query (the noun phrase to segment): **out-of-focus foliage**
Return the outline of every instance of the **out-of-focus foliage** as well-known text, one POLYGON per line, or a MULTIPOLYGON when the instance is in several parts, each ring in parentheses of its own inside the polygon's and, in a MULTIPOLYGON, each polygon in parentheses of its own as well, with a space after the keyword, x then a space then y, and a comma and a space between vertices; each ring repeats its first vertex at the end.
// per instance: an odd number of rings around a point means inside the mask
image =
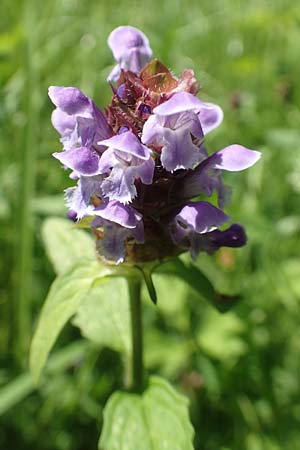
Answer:
MULTIPOLYGON (((145 291, 146 361, 149 372, 167 376, 177 389, 190 397, 196 450, 294 450, 300 447, 300 335, 300 101, 299 76, 300 4, 286 0, 242 0, 162 1, 144 2, 131 1, 61 0, 27 1, 5 0, 1 2, 0 27, 0 247, 0 355, 0 447, 22 450, 88 450, 96 447, 103 420, 102 409, 109 395, 123 384, 123 362, 117 352, 87 342, 84 351, 71 351, 66 359, 46 371, 38 390, 34 389, 30 378, 26 378, 28 346, 42 302, 54 275, 42 243, 41 226, 45 216, 65 216, 61 191, 66 185, 67 175, 50 156, 59 148, 58 137, 50 125, 51 105, 47 97, 47 85, 76 85, 103 107, 109 101, 110 91, 105 80, 114 62, 105 43, 109 32, 118 25, 128 24, 141 28, 149 38, 155 54, 178 74, 186 67, 193 67, 202 86, 202 98, 220 104, 225 112, 224 124, 207 138, 208 150, 214 151, 234 142, 262 151, 263 157, 256 166, 247 172, 225 178, 233 188, 233 200, 228 210, 234 219, 247 226, 249 241, 247 247, 237 250, 223 250, 213 257, 201 255, 197 263, 222 293, 241 293, 243 297, 231 313, 220 315, 203 302, 179 280, 157 275, 159 301, 157 309, 150 302, 145 291)), ((67 325, 56 346, 56 352, 66 350, 74 340, 81 344, 80 335, 76 328, 67 325)))

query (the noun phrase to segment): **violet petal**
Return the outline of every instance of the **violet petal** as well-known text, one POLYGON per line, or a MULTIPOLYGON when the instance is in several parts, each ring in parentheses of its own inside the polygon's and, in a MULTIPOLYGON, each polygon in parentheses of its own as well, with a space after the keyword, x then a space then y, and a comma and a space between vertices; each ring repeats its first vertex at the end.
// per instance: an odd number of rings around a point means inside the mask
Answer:
POLYGON ((191 202, 187 203, 175 217, 176 223, 180 226, 186 227, 200 234, 209 232, 217 228, 222 225, 229 220, 229 216, 226 215, 223 211, 219 209, 207 202, 202 201, 200 202, 191 202))
POLYGON ((130 202, 137 194, 136 188, 134 184, 135 174, 133 169, 129 168, 125 170, 121 167, 116 166, 112 170, 109 176, 104 179, 102 186, 103 195, 110 200, 117 200, 125 204, 130 202))
POLYGON ((91 100, 82 93, 79 89, 73 87, 51 86, 49 88, 49 96, 52 102, 58 107, 66 113, 70 115, 85 115, 90 113, 92 105, 91 104, 91 100))
POLYGON ((52 124, 53 126, 58 132, 61 136, 69 136, 72 132, 74 129, 76 125, 76 118, 73 116, 71 116, 65 112, 58 108, 57 108, 53 110, 51 118, 52 124))
POLYGON ((204 101, 198 114, 199 119, 203 130, 204 135, 208 134, 211 131, 216 128, 222 123, 224 115, 222 110, 219 106, 212 103, 206 103, 204 101))
POLYGON ((241 225, 237 224, 232 224, 229 228, 223 231, 220 230, 216 230, 208 234, 208 238, 210 239, 211 243, 215 250, 219 249, 221 247, 228 247, 237 248, 245 245, 247 241, 247 237, 244 229, 241 225))
POLYGON ((133 155, 145 160, 149 158, 152 152, 144 145, 140 143, 139 139, 130 131, 122 133, 105 140, 99 141, 98 144, 133 155))
POLYGON ((135 228, 140 221, 142 220, 142 216, 133 208, 127 205, 125 205, 117 201, 111 201, 101 205, 97 207, 91 208, 90 212, 91 214, 116 223, 126 228, 135 228))
POLYGON ((260 152, 248 149, 240 145, 235 144, 227 147, 217 152, 212 155, 204 162, 205 166, 209 166, 210 168, 231 171, 240 171, 248 168, 255 164, 259 160, 261 156, 260 152))
POLYGON ((154 114, 166 116, 194 110, 199 111, 203 103, 202 101, 193 95, 187 92, 180 92, 176 93, 168 100, 156 107, 153 111, 154 114))
POLYGON ((59 160, 62 164, 71 169, 75 171, 79 174, 88 176, 91 175, 95 175, 99 173, 99 155, 95 151, 91 151, 89 148, 83 147, 78 148, 74 148, 61 152, 52 154, 53 156, 59 160))
POLYGON ((112 51, 114 57, 118 64, 111 72, 108 78, 109 81, 117 81, 119 77, 121 69, 130 70, 135 73, 138 73, 143 67, 152 57, 152 51, 149 45, 148 38, 139 30, 130 26, 121 26, 112 31, 108 39, 108 44, 112 51))

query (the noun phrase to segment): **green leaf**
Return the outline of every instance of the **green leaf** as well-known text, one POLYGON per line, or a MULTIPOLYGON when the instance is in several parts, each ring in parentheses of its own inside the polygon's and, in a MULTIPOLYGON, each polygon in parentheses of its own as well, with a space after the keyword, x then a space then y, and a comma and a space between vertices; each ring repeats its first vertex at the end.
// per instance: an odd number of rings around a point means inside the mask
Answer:
POLYGON ((239 300, 239 296, 231 296, 220 294, 216 292, 212 283, 202 271, 194 265, 189 263, 185 263, 178 258, 176 258, 161 265, 156 268, 156 272, 168 275, 175 276, 181 279, 193 289, 201 298, 206 300, 221 312, 226 312, 239 300))
POLYGON ((71 271, 56 278, 51 287, 41 312, 38 324, 32 341, 30 353, 30 367, 34 380, 38 381, 41 371, 45 363, 49 353, 56 340, 59 333, 68 320, 75 314, 82 301, 85 300, 94 281, 97 279, 109 274, 109 269, 104 268, 96 261, 75 266, 71 271))
POLYGON ((42 235, 47 254, 57 274, 63 274, 72 268, 76 263, 85 259, 95 260, 95 245, 91 236, 88 235, 85 231, 76 229, 71 221, 60 218, 48 218, 43 222, 42 231, 42 235))
POLYGON ((79 327, 83 335, 94 342, 101 345, 110 347, 115 350, 124 352, 130 354, 131 350, 130 314, 129 309, 129 298, 128 294, 127 283, 124 278, 114 278, 105 279, 98 285, 93 287, 89 293, 89 297, 80 306, 72 323, 79 327))
POLYGON ((104 425, 101 437, 99 443, 99 450, 193 450, 192 442, 194 433, 188 414, 188 400, 183 396, 177 393, 172 386, 162 379, 157 377, 151 377, 149 383, 149 385, 142 395, 119 392, 113 394, 105 408, 104 413, 104 425))

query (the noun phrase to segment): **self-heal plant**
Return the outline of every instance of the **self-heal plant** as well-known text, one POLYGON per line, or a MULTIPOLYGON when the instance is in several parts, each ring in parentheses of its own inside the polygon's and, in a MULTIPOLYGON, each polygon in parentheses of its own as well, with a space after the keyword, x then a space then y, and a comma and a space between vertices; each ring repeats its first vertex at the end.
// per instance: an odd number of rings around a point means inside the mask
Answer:
MULTIPOLYGON (((199 86, 192 70, 185 70, 178 79, 158 59, 152 59, 152 52, 145 34, 132 27, 126 26, 115 29, 107 40, 117 63, 107 78, 113 93, 110 103, 102 113, 96 105, 77 88, 53 86, 49 88, 49 95, 56 108, 52 114, 52 124, 61 136, 62 150, 53 154, 70 173, 75 185, 64 192, 70 216, 76 223, 75 227, 89 228, 95 237, 97 254, 102 264, 96 261, 66 274, 62 282, 64 299, 56 300, 62 288, 53 287, 43 311, 51 315, 51 305, 65 301, 68 307, 50 334, 50 338, 45 333, 43 314, 32 344, 31 363, 37 376, 61 327, 74 313, 94 287, 97 280, 113 277, 126 277, 129 286, 132 338, 132 388, 137 392, 143 392, 138 404, 151 415, 144 403, 154 392, 172 389, 157 379, 150 381, 147 390, 142 390, 147 386, 143 371, 141 305, 140 301, 141 277, 145 280, 152 300, 156 301, 155 289, 150 274, 161 267, 184 280, 220 309, 230 306, 230 299, 216 295, 211 284, 195 266, 185 264, 177 257, 188 250, 194 260, 202 252, 213 253, 222 247, 240 247, 246 244, 246 235, 242 226, 237 224, 226 225, 231 220, 223 210, 229 198, 229 189, 223 184, 222 171, 240 171, 251 167, 260 158, 260 153, 235 144, 209 154, 205 145, 205 136, 221 124, 223 117, 222 109, 215 104, 204 102, 196 96, 199 86), (73 293, 71 286, 80 276, 83 280, 79 292, 73 293), (216 191, 218 205, 214 205, 210 198, 216 191), (68 282, 72 293, 68 301, 68 282)), ((126 448, 118 444, 118 430, 114 432, 110 420, 120 420, 122 402, 131 407, 131 394, 123 394, 122 401, 111 400, 108 405, 100 447, 105 450, 126 448)), ((188 420, 185 402, 180 398, 184 412, 177 410, 171 397, 178 394, 170 393, 170 408, 175 408, 175 416, 182 414, 186 427, 176 448, 185 450, 192 447, 192 433, 188 420)), ((157 442, 155 448, 175 450, 172 437, 166 437, 164 447, 157 442)), ((140 448, 133 437, 129 450, 140 448)), ((135 422, 134 428, 139 429, 140 424, 135 422)))

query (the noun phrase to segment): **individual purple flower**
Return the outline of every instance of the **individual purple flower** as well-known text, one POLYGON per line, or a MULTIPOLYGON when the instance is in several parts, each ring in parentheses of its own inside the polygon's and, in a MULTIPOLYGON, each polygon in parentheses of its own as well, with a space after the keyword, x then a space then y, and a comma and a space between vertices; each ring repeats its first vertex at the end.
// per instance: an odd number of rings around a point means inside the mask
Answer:
POLYGON ((176 230, 173 234, 173 240, 182 239, 182 236, 191 231, 201 234, 210 232, 222 225, 230 219, 224 212, 206 201, 200 201, 198 202, 187 202, 175 216, 173 222, 176 226, 176 230))
POLYGON ((129 238, 133 238, 138 243, 142 244, 144 241, 144 230, 142 218, 142 215, 129 206, 116 201, 111 201, 103 204, 98 207, 91 208, 90 213, 96 216, 91 225, 93 229, 103 229, 103 233, 97 241, 97 247, 100 254, 105 260, 119 264, 123 262, 125 257, 125 241, 129 238))
POLYGON ((215 189, 217 191, 219 199, 219 206, 223 207, 226 202, 226 198, 227 190, 223 183, 221 176, 221 170, 232 171, 240 171, 248 168, 254 165, 261 157, 261 153, 253 150, 248 149, 240 145, 235 144, 227 147, 215 153, 203 160, 197 168, 192 172, 188 173, 182 182, 178 191, 178 195, 182 198, 192 198, 202 193, 210 197, 215 189))
POLYGON ((171 98, 154 109, 153 113, 160 115, 167 115, 179 113, 185 111, 192 111, 197 114, 199 120, 204 134, 205 135, 220 125, 223 119, 223 112, 220 106, 212 103, 204 102, 190 93, 188 92, 179 92, 174 94, 171 98))
POLYGON ((98 174, 98 165, 103 148, 97 144, 97 141, 105 139, 111 136, 111 132, 104 116, 98 109, 94 102, 83 94, 79 89, 71 87, 64 87, 52 86, 48 89, 50 98, 56 107, 52 114, 52 122, 55 129, 60 133, 64 151, 58 153, 54 153, 53 156, 60 160, 63 165, 73 170, 77 176, 81 175, 85 176, 89 176, 98 174))
POLYGON ((130 26, 120 26, 113 31, 109 36, 108 40, 108 44, 112 51, 114 57, 118 64, 115 67, 108 76, 108 81, 118 81, 122 69, 131 71, 138 74, 146 63, 152 58, 152 51, 149 45, 148 38, 139 30, 130 26))
POLYGON ((195 111, 199 110, 200 106, 202 103, 198 98, 191 94, 186 92, 179 92, 172 95, 167 101, 163 102, 155 108, 154 107, 153 113, 160 115, 167 116, 183 112, 190 111, 195 111))
POLYGON ((151 155, 151 150, 140 142, 138 138, 130 131, 125 132, 114 136, 109 139, 98 142, 102 145, 109 147, 101 156, 99 167, 99 173, 106 175, 101 186, 102 191, 104 196, 111 200, 117 200, 123 203, 127 203, 137 196, 137 191, 134 182, 139 178, 143 184, 148 185, 152 183, 154 168, 154 161, 151 155))
POLYGON ((233 224, 227 229, 223 231, 217 229, 207 233, 199 234, 201 233, 190 232, 188 236, 186 236, 186 242, 182 244, 187 246, 185 247, 190 250, 193 259, 196 259, 200 252, 205 252, 211 255, 222 247, 228 247, 237 248, 245 245, 247 241, 247 237, 244 229, 241 225, 237 224, 233 224))
POLYGON ((194 258, 198 255, 199 251, 197 240, 199 235, 205 235, 215 230, 229 220, 229 217, 221 210, 207 202, 202 201, 200 202, 189 202, 179 211, 171 222, 170 227, 171 236, 175 244, 180 245, 189 249, 193 258, 194 258))
POLYGON ((162 164, 165 169, 171 172, 180 169, 187 169, 192 168, 203 159, 207 155, 201 154, 201 148, 193 142, 193 139, 203 139, 203 132, 201 126, 196 114, 190 111, 186 112, 183 111, 172 115, 158 115, 154 114, 150 116, 144 125, 141 139, 144 144, 151 145, 161 148, 160 158, 162 164))
POLYGON ((205 103, 200 100, 190 93, 184 92, 180 92, 175 94, 167 101, 154 108, 153 113, 144 124, 142 138, 142 142, 146 144, 150 144, 161 147, 161 161, 164 168, 169 171, 173 171, 179 169, 191 169, 207 156, 200 144, 205 134, 213 129, 222 121, 223 115, 222 110, 216 105, 205 103))

